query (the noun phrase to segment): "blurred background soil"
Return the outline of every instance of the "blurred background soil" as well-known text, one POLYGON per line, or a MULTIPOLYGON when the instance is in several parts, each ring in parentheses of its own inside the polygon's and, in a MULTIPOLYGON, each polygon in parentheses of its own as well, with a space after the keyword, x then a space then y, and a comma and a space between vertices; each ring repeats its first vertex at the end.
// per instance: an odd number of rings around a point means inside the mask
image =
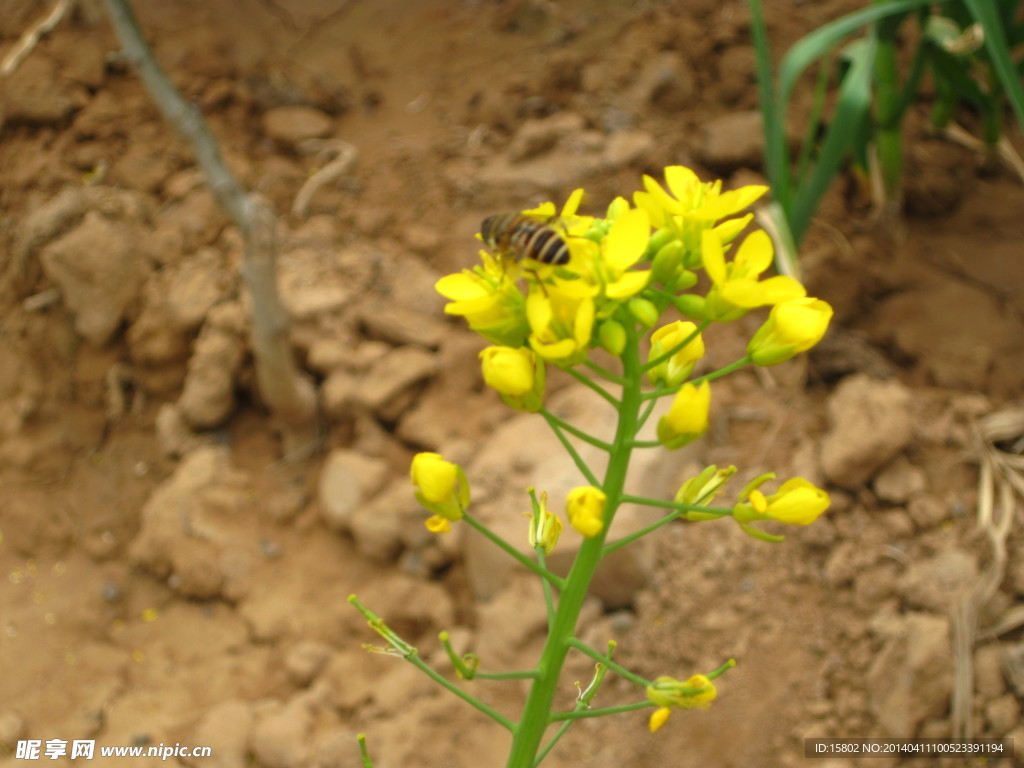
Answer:
MULTIPOLYGON (((530 666, 546 629, 537 583, 501 563, 486 543, 460 534, 431 538, 408 488, 408 459, 420 449, 466 463, 481 516, 523 539, 526 484, 557 494, 579 481, 539 419, 511 414, 479 380, 479 338, 444 316, 434 280, 474 263, 481 218, 587 189, 586 212, 596 213, 672 163, 733 186, 763 181, 747 3, 740 0, 651 2, 189 0, 135 5, 156 55, 182 92, 204 112, 231 168, 280 212, 280 283, 301 364, 322 387, 322 439, 303 456, 285 457, 254 389, 239 236, 209 194, 184 142, 169 128, 123 60, 98 3, 81 3, 0 86, 0 565, 0 766, 13 766, 17 739, 96 739, 99 745, 210 744, 214 756, 177 765, 332 768, 359 764, 354 734, 365 731, 378 768, 502 765, 507 736, 401 661, 361 649, 377 639, 345 598, 353 592, 444 670, 436 633, 443 629, 493 671, 530 666), (313 173, 337 156, 356 158, 294 211, 295 196, 313 173)), ((743 480, 769 470, 827 486, 835 503, 826 518, 775 546, 750 539, 728 522, 670 526, 608 565, 582 621, 581 636, 598 647, 615 638, 618 660, 645 676, 688 676, 737 658, 711 710, 677 714, 653 736, 642 712, 578 723, 549 758, 550 765, 790 766, 802 763, 805 736, 950 736, 954 662, 950 619, 993 559, 988 539, 977 530, 977 418, 1024 395, 1024 190, 1009 175, 985 169, 972 153, 926 134, 924 104, 907 132, 909 218, 902 234, 881 236, 851 184, 831 191, 803 247, 809 288, 838 311, 828 339, 809 356, 766 371, 744 371, 716 384, 712 431, 696 446, 637 462, 637 491, 666 496, 707 463, 738 464, 743 480)), ((1008 535, 1009 565, 978 626, 1005 625, 975 646, 970 720, 977 735, 1014 736, 1023 749, 1024 644, 1014 622, 1024 594, 1020 525, 1008 535)), ((774 51, 860 3, 779 1, 766 4, 774 51)), ((561 376, 553 377, 552 407, 599 431, 609 416, 561 376)), ((758 313, 711 334, 706 370, 734 360, 764 316, 758 313)), ((0 4, 0 52, 5 52, 49 6, 31 1, 0 4)), ((465 686, 515 717, 524 689, 519 683, 472 682, 465 686)), ((597 700, 603 706, 637 700, 643 693, 610 678, 597 700)), ((566 671, 565 708, 593 668, 580 659, 566 671)))

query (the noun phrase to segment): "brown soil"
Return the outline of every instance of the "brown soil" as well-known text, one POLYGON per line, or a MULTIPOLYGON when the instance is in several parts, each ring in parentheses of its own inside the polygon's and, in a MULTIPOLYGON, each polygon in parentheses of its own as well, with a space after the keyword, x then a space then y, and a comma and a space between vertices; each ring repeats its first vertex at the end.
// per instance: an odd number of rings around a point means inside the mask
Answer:
MULTIPOLYGON (((0 494, 0 563, 7 582, 0 594, 0 766, 25 764, 12 756, 18 739, 95 739, 99 745, 210 744, 214 756, 167 765, 356 766, 355 733, 366 732, 378 768, 501 765, 503 731, 399 661, 360 648, 377 640, 345 598, 353 591, 441 668, 436 632, 446 628, 493 669, 529 666, 540 644, 535 584, 508 572, 488 582, 472 543, 427 538, 408 490, 407 461, 416 450, 437 450, 503 472, 497 437, 519 428, 478 378, 476 336, 443 319, 433 280, 473 262, 480 219, 586 188, 592 213, 672 162, 736 185, 758 180, 760 148, 748 114, 757 106, 745 2, 403 1, 138 3, 141 21, 164 68, 206 115, 234 172, 282 212, 281 283, 299 357, 324 390, 324 437, 311 458, 286 461, 253 388, 238 236, 201 184, 190 155, 121 60, 102 12, 88 2, 42 41, 0 90, 0 494), (322 162, 304 141, 339 138, 357 148, 358 163, 314 194, 306 215, 287 214, 304 181, 322 162)), ((807 736, 950 736, 950 613, 991 559, 974 521, 977 474, 969 426, 976 417, 1024 394, 1024 222, 1021 184, 912 125, 907 129, 909 213, 903 233, 885 235, 837 189, 827 198, 804 248, 809 287, 838 310, 829 339, 806 360, 728 378, 716 392, 715 427, 700 445, 660 466, 668 488, 708 462, 807 477, 828 486, 836 504, 826 519, 774 546, 744 537, 734 524, 670 525, 614 589, 595 598, 581 632, 595 646, 618 640, 618 660, 645 676, 686 676, 737 658, 711 710, 675 714, 658 734, 647 733, 645 712, 581 722, 549 757, 549 765, 797 765, 807 736)), ((1011 632, 977 646, 972 719, 975 734, 1019 737, 1021 636, 1011 632)), ((769 2, 775 49, 859 3, 769 2)), ((990 627, 1024 598, 1019 529, 1009 535, 1010 570, 980 621, 990 627)), ((41 3, 0 6, 0 50, 6 51, 44 9, 41 3)), ((741 320, 709 342, 711 366, 731 361, 762 316, 741 320)), ((518 684, 473 682, 468 687, 514 717, 523 690, 518 684)), ((559 468, 561 459, 517 445, 510 473, 559 468)), ((633 702, 643 694, 610 679, 599 703, 633 702)), ((574 664, 565 679, 589 680, 591 663, 574 664)), ((111 760, 111 765, 153 765, 153 758, 111 760)))

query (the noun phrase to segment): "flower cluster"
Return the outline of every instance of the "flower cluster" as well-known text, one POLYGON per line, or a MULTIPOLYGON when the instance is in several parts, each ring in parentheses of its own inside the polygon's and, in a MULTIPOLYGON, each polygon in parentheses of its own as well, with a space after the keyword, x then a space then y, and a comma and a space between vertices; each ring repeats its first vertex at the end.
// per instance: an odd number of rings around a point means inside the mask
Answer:
POLYGON ((807 297, 803 285, 788 276, 762 277, 773 261, 772 242, 762 230, 748 235, 728 258, 733 243, 753 218, 741 213, 768 190, 754 185, 723 193, 720 181, 704 183, 688 168, 673 165, 665 169, 665 187, 648 175, 643 178, 644 190, 634 193, 632 204, 622 196, 612 201, 603 219, 577 215, 583 191, 576 189, 558 215, 551 202, 522 213, 522 217, 554 232, 568 245, 569 263, 557 266, 532 261, 527 253, 481 253, 482 265, 439 279, 436 289, 449 300, 445 312, 464 317, 470 326, 493 345, 481 354, 484 379, 513 408, 534 412, 543 408, 546 365, 570 368, 587 360, 591 350, 599 346, 617 357, 624 350, 627 326, 652 328, 670 304, 690 320, 667 323, 652 333, 648 382, 680 393, 671 413, 659 427, 659 436, 667 447, 679 447, 698 437, 705 425, 711 391, 697 386, 681 389, 705 351, 700 330, 710 322, 735 320, 756 307, 771 307, 769 318, 748 344, 749 361, 757 365, 774 365, 814 346, 824 335, 833 311, 824 301, 807 297), (696 292, 699 268, 707 274, 707 289, 696 292))

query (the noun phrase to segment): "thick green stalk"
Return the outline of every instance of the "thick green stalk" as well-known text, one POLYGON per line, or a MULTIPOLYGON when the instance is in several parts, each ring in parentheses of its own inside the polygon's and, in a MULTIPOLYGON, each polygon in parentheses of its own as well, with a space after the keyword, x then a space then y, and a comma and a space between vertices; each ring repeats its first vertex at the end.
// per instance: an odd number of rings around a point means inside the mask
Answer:
POLYGON ((596 536, 584 540, 565 582, 551 628, 538 665, 539 676, 533 683, 515 733, 506 768, 533 768, 544 734, 551 722, 550 717, 562 670, 590 583, 601 558, 605 539, 615 513, 622 499, 633 442, 637 429, 641 403, 641 367, 636 329, 627 325, 627 343, 622 355, 623 381, 617 427, 602 488, 606 496, 603 530, 596 536))
MULTIPOLYGON (((903 164, 901 124, 902 120, 900 90, 898 79, 897 46, 898 29, 903 19, 903 15, 892 15, 880 20, 876 24, 877 44, 874 63, 876 83, 876 139, 879 162, 887 203, 897 204, 901 196, 903 164)), ((888 5, 890 0, 875 0, 875 5, 888 5)))

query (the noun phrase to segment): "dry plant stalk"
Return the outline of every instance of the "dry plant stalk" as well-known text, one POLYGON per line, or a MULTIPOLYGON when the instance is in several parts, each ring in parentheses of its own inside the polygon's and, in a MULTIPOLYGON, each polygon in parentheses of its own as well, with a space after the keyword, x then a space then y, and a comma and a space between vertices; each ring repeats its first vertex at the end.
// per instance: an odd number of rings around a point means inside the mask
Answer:
MULTIPOLYGON (((979 633, 977 625, 979 613, 996 592, 1005 574, 1007 562, 1007 540, 1017 511, 1015 493, 1024 498, 1024 455, 1004 451, 996 444, 1013 440, 1017 451, 1024 436, 1024 406, 1017 406, 993 413, 978 421, 974 428, 978 449, 980 465, 978 511, 978 526, 987 536, 992 552, 988 567, 979 577, 968 597, 958 606, 955 615, 953 646, 955 675, 952 702, 953 738, 973 738, 972 707, 974 683, 974 647, 979 640, 995 637, 1002 633, 995 627, 979 633)), ((1005 630, 1014 626, 1014 621, 1004 619, 1000 624, 1005 630)))
POLYGON ((64 17, 72 4, 73 0, 58 0, 51 12, 26 31, 0 64, 0 76, 7 77, 11 75, 28 55, 35 49, 42 37, 54 29, 64 17))
POLYGON ((292 355, 288 318, 279 298, 276 271, 276 217, 267 202, 256 195, 246 192, 224 163, 217 144, 198 108, 185 101, 157 62, 143 36, 128 0, 103 0, 121 43, 124 55, 133 66, 161 112, 191 144, 198 163, 213 194, 243 234, 245 246, 242 273, 252 298, 252 345, 258 384, 263 400, 277 419, 284 436, 286 454, 315 444, 316 393, 310 381, 300 373, 292 355))

